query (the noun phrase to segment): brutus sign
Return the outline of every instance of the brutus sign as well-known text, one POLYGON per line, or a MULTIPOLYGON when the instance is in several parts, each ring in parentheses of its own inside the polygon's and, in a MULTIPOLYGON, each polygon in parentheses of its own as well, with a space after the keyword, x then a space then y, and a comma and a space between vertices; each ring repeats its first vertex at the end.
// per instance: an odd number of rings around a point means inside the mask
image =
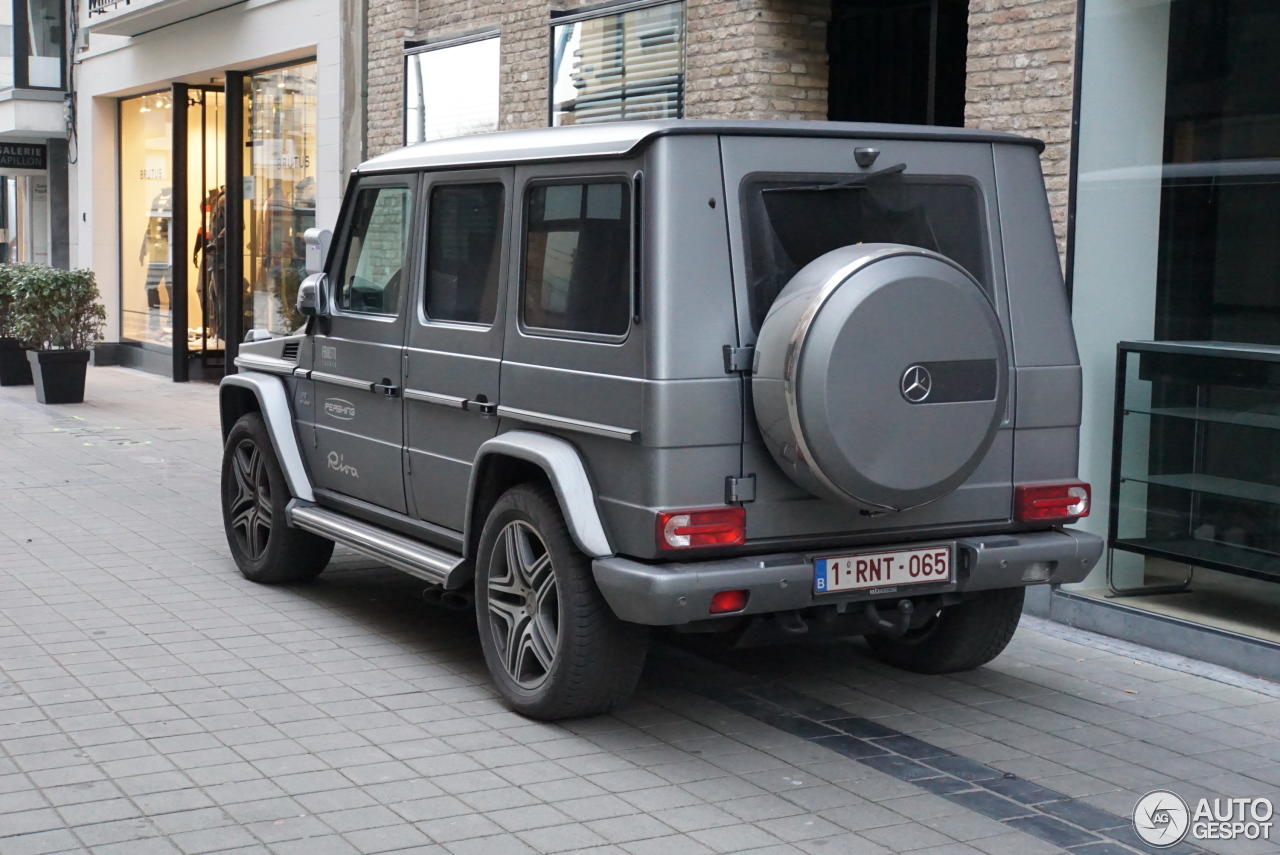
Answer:
POLYGON ((47 146, 43 144, 15 143, 0 143, 0 170, 9 169, 43 170, 47 169, 47 146))

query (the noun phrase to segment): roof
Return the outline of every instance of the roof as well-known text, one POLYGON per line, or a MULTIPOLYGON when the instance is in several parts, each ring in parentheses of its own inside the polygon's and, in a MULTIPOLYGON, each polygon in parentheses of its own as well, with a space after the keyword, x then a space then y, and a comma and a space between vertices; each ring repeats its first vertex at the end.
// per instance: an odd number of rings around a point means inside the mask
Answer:
POLYGON ((656 137, 672 135, 770 136, 929 140, 1029 145, 1043 151, 1042 141, 1012 134, 971 129, 928 126, 810 121, 737 121, 672 119, 651 121, 628 121, 487 133, 416 144, 375 157, 358 168, 361 173, 427 168, 522 163, 573 158, 615 157, 628 155, 656 137))

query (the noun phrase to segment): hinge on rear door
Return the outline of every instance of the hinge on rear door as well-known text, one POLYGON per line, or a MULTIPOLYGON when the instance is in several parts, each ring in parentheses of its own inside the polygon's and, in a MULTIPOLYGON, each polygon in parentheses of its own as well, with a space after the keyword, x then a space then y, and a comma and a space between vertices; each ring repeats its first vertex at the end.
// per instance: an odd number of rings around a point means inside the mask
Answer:
POLYGON ((725 480, 725 504, 736 504, 754 501, 756 496, 756 476, 753 474, 742 477, 728 476, 725 480))
POLYGON ((724 345, 722 349, 725 371, 727 373, 749 372, 753 369, 754 346, 742 346, 724 345))

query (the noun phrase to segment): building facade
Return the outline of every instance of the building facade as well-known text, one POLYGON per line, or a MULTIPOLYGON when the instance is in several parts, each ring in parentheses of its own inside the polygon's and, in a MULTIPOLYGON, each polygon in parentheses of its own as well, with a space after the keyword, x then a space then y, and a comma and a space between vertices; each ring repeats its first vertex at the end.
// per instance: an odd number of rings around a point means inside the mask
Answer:
POLYGON ((98 358, 168 374, 177 380, 220 377, 247 330, 258 328, 283 333, 298 327, 293 298, 305 270, 304 230, 335 221, 346 173, 363 156, 359 133, 353 141, 346 128, 364 124, 354 72, 362 68, 361 40, 343 40, 345 31, 364 28, 359 4, 339 0, 130 0, 96 0, 79 6, 78 35, 72 52, 75 160, 71 168, 71 264, 94 269, 108 309, 108 344, 98 358))
POLYGON ((66 9, 63 0, 0 0, 0 261, 23 261, 66 266, 68 257, 68 116, 66 104, 68 86, 66 9))
POLYGON ((1046 142, 1042 165, 1073 310, 1083 370, 1081 473, 1094 487, 1093 514, 1080 524, 1111 541, 1107 564, 1071 590, 1037 589, 1027 608, 1035 613, 1280 678, 1280 437, 1280 179, 1280 8, 1268 0, 630 0, 586 5, 565 0, 389 0, 371 5, 367 33, 368 150, 373 155, 408 143, 490 130, 654 117, 847 120, 970 126, 1031 135, 1046 142), (1118 362, 1117 346, 1126 341, 1157 343, 1133 345, 1118 362))

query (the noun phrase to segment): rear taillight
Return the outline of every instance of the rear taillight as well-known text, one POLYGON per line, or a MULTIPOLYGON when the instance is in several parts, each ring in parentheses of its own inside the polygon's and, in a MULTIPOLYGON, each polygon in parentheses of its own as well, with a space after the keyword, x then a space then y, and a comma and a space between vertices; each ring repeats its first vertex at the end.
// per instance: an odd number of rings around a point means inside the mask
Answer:
POLYGON ((666 511, 658 514, 656 536, 657 544, 660 550, 673 550, 703 547, 739 545, 745 542, 745 509, 738 507, 722 507, 724 508, 666 511))
POLYGON ((1014 520, 1020 522, 1034 522, 1057 521, 1084 517, 1089 514, 1091 493, 1088 483, 1078 481, 1039 485, 1021 485, 1016 488, 1014 500, 1014 520))
POLYGON ((746 607, 750 595, 748 590, 729 590, 718 592, 712 596, 709 606, 709 614, 724 614, 742 611, 746 607))

